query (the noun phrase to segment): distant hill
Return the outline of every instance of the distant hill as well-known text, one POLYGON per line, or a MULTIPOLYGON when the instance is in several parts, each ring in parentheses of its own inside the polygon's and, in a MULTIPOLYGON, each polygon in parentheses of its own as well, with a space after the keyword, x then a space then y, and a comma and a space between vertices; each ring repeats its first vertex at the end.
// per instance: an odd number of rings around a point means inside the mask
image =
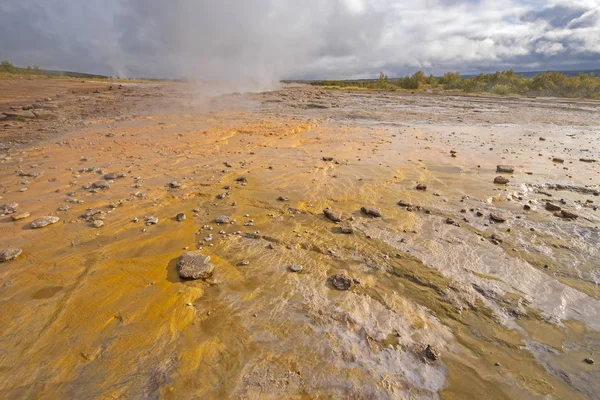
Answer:
POLYGON ((102 79, 108 78, 108 76, 94 74, 90 74, 70 71, 47 70, 39 70, 41 73, 41 75, 54 76, 60 76, 76 78, 85 78, 89 79, 93 78, 102 79))
MULTIPOLYGON (((560 70, 549 70, 545 71, 535 71, 515 72, 515 74, 521 76, 529 78, 533 77, 542 73, 549 72, 556 72, 564 75, 568 77, 578 76, 581 72, 587 74, 592 73, 596 76, 600 76, 600 70, 564 70, 566 71, 560 70)), ((461 74, 462 77, 467 78, 471 78, 476 76, 479 74, 467 74, 463 75, 461 74)))
POLYGON ((29 67, 17 67, 8 61, 0 61, 0 73, 4 73, 22 75, 35 75, 42 76, 61 77, 84 78, 84 79, 99 78, 101 79, 108 78, 107 76, 68 71, 49 70, 41 69, 37 66, 29 67))

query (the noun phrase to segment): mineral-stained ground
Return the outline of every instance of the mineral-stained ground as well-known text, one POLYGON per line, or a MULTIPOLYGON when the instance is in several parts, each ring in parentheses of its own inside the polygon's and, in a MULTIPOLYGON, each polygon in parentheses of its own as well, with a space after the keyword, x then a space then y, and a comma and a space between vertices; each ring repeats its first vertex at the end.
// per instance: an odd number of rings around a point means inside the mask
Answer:
POLYGON ((220 94, 213 88, 185 83, 115 83, 33 79, 0 81, 0 262, 0 398, 239 399, 457 399, 598 398, 600 391, 600 186, 600 102, 539 98, 509 98, 435 94, 328 90, 304 85, 288 85, 269 92, 220 94))

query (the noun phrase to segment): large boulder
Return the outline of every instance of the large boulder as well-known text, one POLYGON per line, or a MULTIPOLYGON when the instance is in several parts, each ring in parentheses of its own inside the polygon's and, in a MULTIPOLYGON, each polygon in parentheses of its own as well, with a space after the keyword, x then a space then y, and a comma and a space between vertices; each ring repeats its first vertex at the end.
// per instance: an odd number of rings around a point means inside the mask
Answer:
POLYGON ((214 269, 214 265, 210 261, 210 257, 197 252, 185 252, 180 258, 177 264, 177 271, 180 278, 188 280, 195 280, 204 279, 210 276, 214 269))

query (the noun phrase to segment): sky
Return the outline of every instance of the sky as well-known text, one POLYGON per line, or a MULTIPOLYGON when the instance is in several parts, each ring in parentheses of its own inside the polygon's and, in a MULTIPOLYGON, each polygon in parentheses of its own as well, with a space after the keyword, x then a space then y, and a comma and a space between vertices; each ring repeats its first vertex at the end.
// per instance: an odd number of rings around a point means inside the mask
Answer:
POLYGON ((213 0, 0 0, 0 59, 6 59, 19 66, 38 65, 43 68, 77 71, 124 77, 270 80, 275 79, 342 79, 375 77, 382 71, 391 77, 411 74, 418 70, 436 74, 454 70, 465 74, 510 69, 521 71, 543 70, 600 69, 600 0, 213 0))

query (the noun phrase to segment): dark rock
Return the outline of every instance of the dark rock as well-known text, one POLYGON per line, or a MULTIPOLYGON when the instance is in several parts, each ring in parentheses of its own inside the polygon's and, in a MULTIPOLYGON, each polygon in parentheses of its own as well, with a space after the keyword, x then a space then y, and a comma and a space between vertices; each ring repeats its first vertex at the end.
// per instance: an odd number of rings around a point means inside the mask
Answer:
POLYGON ((347 276, 347 275, 339 273, 334 275, 329 278, 329 280, 331 283, 336 289, 344 291, 349 290, 353 283, 352 279, 347 276))
POLYGON ((323 212, 327 218, 334 222, 341 222, 343 218, 343 214, 340 212, 336 210, 332 209, 328 207, 329 208, 324 209, 323 212))
POLYGON ((0 252, 0 263, 10 261, 15 259, 21 255, 23 250, 19 249, 6 249, 1 251, 0 252))
POLYGON ((277 199, 278 201, 285 202, 289 201, 289 198, 285 196, 279 196, 277 199))
POLYGON ((498 176, 494 179, 494 183, 499 184, 508 184, 510 181, 506 178, 502 176, 498 176))
POLYGON ((568 219, 576 219, 580 216, 579 215, 573 212, 566 210, 562 209, 561 212, 561 217, 568 219))
POLYGON ((593 359, 588 357, 589 358, 585 358, 584 361, 586 363, 590 365, 592 365, 596 362, 593 359))
POLYGON ((238 182, 246 183, 247 181, 247 177, 243 176, 239 177, 235 180, 238 182))
POLYGON ((556 157, 551 160, 556 163, 564 163, 564 159, 556 157))
POLYGON ((427 185, 423 184, 419 184, 416 186, 416 190, 422 191, 426 191, 427 189, 427 185))
POLYGON ((581 158, 580 161, 583 162, 590 163, 594 163, 598 161, 596 159, 588 158, 581 158))
POLYGON ((525 204, 523 208, 526 212, 527 211, 531 210, 531 206, 526 204, 526 206, 525 204))
POLYGON ((178 213, 180 214, 177 214, 176 219, 179 223, 180 222, 186 219, 186 215, 183 213, 178 213))
POLYGON ((410 203, 409 203, 405 201, 401 200, 397 203, 400 207, 404 207, 406 208, 411 207, 410 203))
POLYGON ((424 354, 426 358, 430 361, 436 361, 440 358, 440 354, 438 350, 429 345, 427 345, 424 351, 424 354))
POLYGON ((180 258, 177 264, 177 271, 180 278, 188 280, 195 280, 204 279, 210 276, 214 269, 214 265, 210 263, 210 256, 205 256, 197 252, 185 252, 180 258))
POLYGON ((506 165, 498 165, 497 168, 496 172, 501 173, 512 173, 515 171, 515 167, 514 166, 506 165))
POLYGON ((377 209, 369 207, 361 207, 361 211, 365 214, 377 218, 382 216, 381 212, 377 209))
POLYGON ((343 226, 341 227, 340 228, 340 232, 343 234, 353 234, 353 228, 350 226, 343 226))
POLYGON ((173 181, 168 184, 170 188, 174 189, 181 188, 182 185, 177 181, 173 181))
POLYGON ((549 202, 547 202, 545 206, 545 209, 548 211, 553 212, 557 211, 561 211, 561 207, 549 202))
POLYGON ((42 228, 56 223, 60 220, 60 218, 55 216, 46 216, 37 219, 32 222, 31 222, 30 226, 31 228, 36 229, 42 228))
POLYGON ((331 162, 334 161, 334 157, 325 156, 321 158, 323 159, 322 160, 327 162, 331 162))

